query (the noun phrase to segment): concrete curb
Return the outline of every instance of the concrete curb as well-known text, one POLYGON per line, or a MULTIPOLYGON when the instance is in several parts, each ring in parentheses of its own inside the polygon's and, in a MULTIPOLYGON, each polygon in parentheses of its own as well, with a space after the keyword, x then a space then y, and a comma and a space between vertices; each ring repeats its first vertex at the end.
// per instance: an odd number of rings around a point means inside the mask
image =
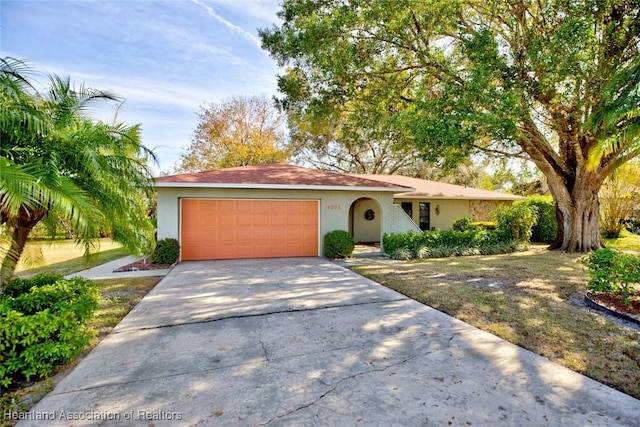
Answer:
POLYGON ((66 278, 74 277, 78 276, 94 280, 109 279, 129 277, 164 277, 172 270, 170 269, 142 270, 121 272, 114 272, 114 270, 121 267, 141 259, 140 257, 132 256, 127 256, 117 260, 105 263, 95 267, 85 270, 67 275, 66 278))

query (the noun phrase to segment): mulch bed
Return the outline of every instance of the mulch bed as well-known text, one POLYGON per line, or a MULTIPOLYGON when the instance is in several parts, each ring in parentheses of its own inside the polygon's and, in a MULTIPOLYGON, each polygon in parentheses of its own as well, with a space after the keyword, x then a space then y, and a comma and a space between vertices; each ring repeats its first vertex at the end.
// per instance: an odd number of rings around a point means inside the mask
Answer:
POLYGON ((166 269, 171 268, 174 264, 155 264, 151 263, 148 259, 144 258, 140 260, 126 265, 118 268, 113 272, 121 272, 136 271, 147 270, 166 269))
POLYGON ((625 304, 620 297, 610 295, 602 293, 588 293, 587 297, 599 305, 616 313, 620 313, 634 321, 640 324, 640 295, 632 296, 630 305, 625 304))

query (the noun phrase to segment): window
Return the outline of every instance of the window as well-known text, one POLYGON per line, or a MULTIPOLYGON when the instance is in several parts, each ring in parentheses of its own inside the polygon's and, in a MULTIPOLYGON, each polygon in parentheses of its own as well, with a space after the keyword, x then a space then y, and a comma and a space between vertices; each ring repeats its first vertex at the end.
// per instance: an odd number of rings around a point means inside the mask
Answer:
POLYGON ((430 203, 426 202, 419 202, 419 226, 421 230, 426 231, 430 231, 430 203))
POLYGON ((413 212, 413 203, 411 202, 401 202, 401 208, 406 212, 409 217, 413 219, 412 210, 413 212))

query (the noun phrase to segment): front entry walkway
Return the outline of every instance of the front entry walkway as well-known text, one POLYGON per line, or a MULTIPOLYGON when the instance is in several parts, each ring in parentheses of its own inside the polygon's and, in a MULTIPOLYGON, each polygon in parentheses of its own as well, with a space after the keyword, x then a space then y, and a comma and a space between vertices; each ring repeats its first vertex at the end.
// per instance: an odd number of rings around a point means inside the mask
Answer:
MULTIPOLYGON (((30 414, 47 418, 46 425, 93 425, 316 426, 431 426, 532 426, 633 426, 640 420, 639 401, 403 296, 322 258, 296 258, 179 263, 88 357, 83 360, 30 414)), ((41 419, 28 419, 20 425, 44 425, 41 419)))

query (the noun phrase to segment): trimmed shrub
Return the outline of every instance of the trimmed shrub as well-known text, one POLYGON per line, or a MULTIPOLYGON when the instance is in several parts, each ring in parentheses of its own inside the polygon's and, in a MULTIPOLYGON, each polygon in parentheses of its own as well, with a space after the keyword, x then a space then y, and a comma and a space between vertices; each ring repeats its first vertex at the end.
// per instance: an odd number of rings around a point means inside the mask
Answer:
POLYGON ((510 235, 510 240, 517 242, 527 243, 531 240, 532 228, 537 219, 537 208, 534 206, 529 206, 525 204, 514 204, 511 206, 499 206, 494 213, 494 215, 497 225, 497 230, 501 230, 510 235))
MULTIPOLYGON (((89 280, 77 277, 68 280, 60 278, 48 284, 43 275, 39 276, 31 283, 26 279, 19 279, 19 284, 12 284, 16 297, 4 293, 0 301, 0 386, 7 387, 18 382, 43 377, 49 374, 58 366, 70 362, 87 346, 94 332, 84 326, 98 307, 99 294, 96 285, 89 280), (17 289, 29 289, 25 292, 16 292, 17 289)), ((54 279, 56 275, 48 275, 49 279, 54 279)))
POLYGON ((463 217, 455 220, 452 226, 452 229, 456 231, 465 231, 471 228, 473 228, 471 219, 467 217, 463 217))
POLYGON ((343 230, 335 230, 328 233, 324 236, 324 242, 323 246, 324 250, 324 256, 331 258, 345 258, 351 256, 355 248, 355 243, 351 234, 343 230))
POLYGON ((497 226, 496 222, 494 221, 477 221, 472 223, 472 227, 473 226, 477 228, 481 228, 487 230, 495 230, 497 226))
POLYGON ((385 253, 391 254, 399 250, 406 250, 412 253, 411 257, 413 257, 418 248, 427 244, 428 241, 434 239, 434 234, 439 232, 419 233, 412 230, 404 233, 391 234, 385 233, 383 236, 383 244, 385 253))
POLYGON ((157 242, 155 249, 153 253, 150 258, 152 264, 172 264, 176 262, 179 256, 180 252, 180 248, 179 244, 177 240, 172 238, 166 238, 157 242))
POLYGON ((385 252, 393 259, 426 258, 503 253, 511 252, 522 245, 511 241, 511 233, 501 230, 487 230, 480 228, 471 228, 465 231, 450 230, 419 233, 412 231, 396 234, 385 234, 382 239, 385 252))
POLYGON ((626 304, 631 304, 630 297, 635 294, 634 285, 640 283, 640 257, 606 248, 593 251, 581 259, 582 263, 589 268, 590 279, 587 285, 588 289, 594 292, 600 292, 612 295, 620 295, 626 304))
POLYGON ((517 202, 513 204, 523 204, 527 206, 534 206, 537 210, 537 219, 532 229, 531 240, 537 242, 553 242, 556 237, 558 225, 557 222, 555 204, 554 206, 553 199, 549 196, 531 196, 525 201, 517 202))

